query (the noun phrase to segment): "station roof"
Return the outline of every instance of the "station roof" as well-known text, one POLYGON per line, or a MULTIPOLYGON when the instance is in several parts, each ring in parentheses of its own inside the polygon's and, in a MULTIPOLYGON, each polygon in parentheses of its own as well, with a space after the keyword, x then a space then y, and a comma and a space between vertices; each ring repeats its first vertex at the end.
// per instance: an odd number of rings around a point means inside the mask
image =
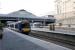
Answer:
POLYGON ((7 16, 13 17, 17 17, 28 18, 36 18, 37 16, 23 9, 22 10, 16 11, 8 14, 7 16))
MULTIPOLYGON (((5 17, 13 17, 24 18, 28 18, 41 19, 51 19, 47 17, 39 17, 23 9, 22 9, 14 12, 12 12, 8 14, 0 14, 0 16, 5 17)), ((53 19, 53 18, 52 17, 52 19, 53 19)))
POLYGON ((8 15, 6 14, 0 14, 0 17, 4 17, 8 15))

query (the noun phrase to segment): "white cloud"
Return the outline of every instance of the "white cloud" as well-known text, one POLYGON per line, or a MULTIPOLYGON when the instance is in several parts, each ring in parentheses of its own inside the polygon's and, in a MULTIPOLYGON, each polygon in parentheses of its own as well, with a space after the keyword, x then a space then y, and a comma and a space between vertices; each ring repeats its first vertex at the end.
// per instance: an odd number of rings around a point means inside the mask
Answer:
POLYGON ((49 12, 52 11, 54 11, 55 7, 54 6, 54 2, 53 1, 55 0, 0 0, 1 4, 0 14, 1 13, 6 13, 18 10, 20 9, 24 9, 30 12, 31 12, 36 15, 41 16, 39 15, 44 15, 49 12))

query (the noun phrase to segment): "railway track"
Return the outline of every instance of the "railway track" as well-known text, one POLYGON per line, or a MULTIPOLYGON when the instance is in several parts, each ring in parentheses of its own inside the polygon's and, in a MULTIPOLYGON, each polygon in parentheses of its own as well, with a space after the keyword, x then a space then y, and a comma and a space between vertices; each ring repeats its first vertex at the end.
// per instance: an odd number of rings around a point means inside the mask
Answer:
POLYGON ((41 33, 32 31, 29 36, 30 36, 44 40, 50 42, 54 43, 61 46, 69 48, 73 50, 75 50, 75 43, 71 41, 66 40, 58 38, 48 36, 48 35, 41 33))
MULTIPOLYGON (((56 35, 55 37, 54 34, 50 37, 49 35, 51 35, 46 33, 42 32, 44 33, 41 32, 31 31, 32 32, 28 35, 39 39, 40 39, 50 42, 54 43, 61 46, 69 48, 73 50, 75 50, 75 42, 69 41, 64 39, 56 38, 55 39, 56 35), (53 36, 54 36, 54 37, 53 38, 53 36)), ((60 36, 59 34, 58 38, 60 36)), ((18 32, 18 31, 17 30, 17 32, 18 32)), ((74 39, 75 39, 75 38, 74 37, 74 39)))

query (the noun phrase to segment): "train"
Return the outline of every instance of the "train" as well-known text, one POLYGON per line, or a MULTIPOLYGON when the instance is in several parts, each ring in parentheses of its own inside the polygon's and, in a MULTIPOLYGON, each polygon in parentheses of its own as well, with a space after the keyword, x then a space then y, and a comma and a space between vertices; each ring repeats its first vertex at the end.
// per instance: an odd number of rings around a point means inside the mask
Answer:
POLYGON ((34 22, 36 23, 31 23, 31 27, 34 28, 43 28, 43 24, 39 22, 34 22))
POLYGON ((20 21, 7 24, 8 28, 9 28, 16 31, 20 32, 27 35, 29 34, 31 30, 30 23, 28 20, 22 20, 24 21, 20 21))

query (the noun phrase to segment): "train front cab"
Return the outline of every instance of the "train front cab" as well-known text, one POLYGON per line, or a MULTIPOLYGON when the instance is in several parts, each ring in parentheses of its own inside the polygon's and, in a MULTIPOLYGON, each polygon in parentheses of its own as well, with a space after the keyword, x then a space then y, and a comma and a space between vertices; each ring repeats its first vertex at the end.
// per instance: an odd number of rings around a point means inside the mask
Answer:
POLYGON ((27 23, 21 23, 20 27, 22 27, 20 29, 22 33, 28 35, 29 34, 31 30, 30 23, 29 22, 27 23))

